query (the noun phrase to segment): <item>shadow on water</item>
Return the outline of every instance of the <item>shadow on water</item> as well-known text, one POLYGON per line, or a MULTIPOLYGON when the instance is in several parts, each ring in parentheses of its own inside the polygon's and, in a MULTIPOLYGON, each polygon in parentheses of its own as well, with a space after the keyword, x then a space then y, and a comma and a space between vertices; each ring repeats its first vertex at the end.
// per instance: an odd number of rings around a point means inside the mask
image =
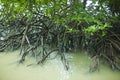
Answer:
POLYGON ((28 67, 27 65, 32 64, 34 64, 36 62, 35 59, 31 58, 26 58, 26 61, 22 64, 18 64, 18 61, 17 63, 19 56, 19 51, 16 51, 12 52, 8 52, 6 55, 6 52, 0 54, 0 80, 120 80, 120 72, 115 71, 113 72, 110 68, 103 65, 100 66, 100 70, 92 73, 89 73, 89 67, 91 59, 88 57, 87 53, 83 53, 78 51, 76 52, 72 52, 67 55, 67 58, 70 64, 70 70, 68 71, 65 70, 63 65, 61 61, 59 56, 58 56, 54 59, 47 60, 44 64, 45 65, 32 65, 28 67))

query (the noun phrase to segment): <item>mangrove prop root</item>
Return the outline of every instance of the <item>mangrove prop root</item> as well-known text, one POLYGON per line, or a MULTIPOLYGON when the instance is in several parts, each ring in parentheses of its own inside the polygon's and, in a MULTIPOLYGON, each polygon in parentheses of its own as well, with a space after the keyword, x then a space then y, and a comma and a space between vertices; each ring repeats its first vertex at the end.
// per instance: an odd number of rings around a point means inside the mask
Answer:
POLYGON ((102 56, 106 59, 107 59, 111 66, 112 70, 116 70, 114 69, 120 70, 120 64, 119 66, 120 62, 120 59, 118 57, 114 56, 104 55, 102 53, 102 56))
POLYGON ((15 42, 20 38, 21 38, 21 35, 22 33, 18 34, 17 34, 10 36, 4 40, 0 40, 0 51, 4 51, 6 48, 10 47, 14 47, 19 46, 19 42, 15 42), (15 44, 16 44, 16 45, 15 46, 15 44))
POLYGON ((55 49, 53 50, 48 53, 46 53, 48 54, 41 59, 43 60, 38 61, 37 65, 38 64, 43 63, 52 52, 57 51, 59 50, 57 49, 55 49))
POLYGON ((19 63, 23 63, 21 62, 25 61, 25 58, 31 50, 33 53, 33 49, 34 51, 37 47, 36 45, 35 47, 31 47, 26 50, 23 54, 21 59, 20 59, 19 63))
POLYGON ((99 56, 97 55, 93 57, 92 60, 92 64, 91 62, 89 72, 93 72, 100 69, 98 69, 99 65, 99 56))
POLYGON ((66 58, 64 53, 61 53, 61 59, 64 66, 66 70, 69 70, 69 64, 66 58))

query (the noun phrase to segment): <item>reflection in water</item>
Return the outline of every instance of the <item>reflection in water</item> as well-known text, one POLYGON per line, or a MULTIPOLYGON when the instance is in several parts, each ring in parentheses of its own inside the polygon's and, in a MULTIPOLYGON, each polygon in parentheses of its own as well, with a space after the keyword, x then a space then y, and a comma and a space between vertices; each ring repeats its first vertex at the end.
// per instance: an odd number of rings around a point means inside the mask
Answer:
POLYGON ((64 67, 61 61, 60 62, 60 57, 58 56, 54 59, 50 60, 52 59, 47 60, 43 65, 35 65, 35 59, 31 58, 27 58, 25 63, 23 64, 19 64, 17 63, 19 56, 19 52, 17 51, 13 51, 15 52, 9 52, 7 55, 5 52, 1 54, 0 55, 0 80, 120 80, 120 72, 115 71, 113 72, 109 67, 103 66, 105 65, 100 66, 100 71, 98 71, 91 73, 88 72, 89 68, 90 60, 87 55, 88 54, 78 53, 73 53, 75 54, 69 53, 69 56, 67 56, 70 66, 70 70, 69 71, 65 71, 64 67), (32 64, 30 63, 34 64, 28 67, 27 65, 32 64))

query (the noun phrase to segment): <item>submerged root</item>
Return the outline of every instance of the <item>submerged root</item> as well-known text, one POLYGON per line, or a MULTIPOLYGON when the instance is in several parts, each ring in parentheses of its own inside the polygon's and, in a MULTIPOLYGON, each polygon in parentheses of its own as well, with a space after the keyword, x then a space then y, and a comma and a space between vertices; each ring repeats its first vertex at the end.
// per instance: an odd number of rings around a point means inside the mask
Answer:
POLYGON ((92 58, 92 63, 91 61, 89 72, 93 72, 100 69, 98 69, 99 65, 99 56, 97 55, 92 58))
POLYGON ((106 55, 102 55, 109 63, 113 71, 114 70, 116 69, 120 71, 120 59, 118 57, 106 55))
POLYGON ((51 51, 45 55, 42 59, 43 60, 38 61, 38 63, 36 64, 44 63, 44 62, 50 54, 54 52, 54 51, 58 51, 58 49, 55 49, 51 51))
POLYGON ((114 56, 114 61, 112 58, 110 62, 110 63, 113 70, 117 69, 118 70, 120 71, 120 64, 119 66, 120 63, 118 61, 120 61, 120 60, 117 59, 119 58, 115 57, 114 56))
POLYGON ((66 70, 69 70, 69 64, 65 56, 66 55, 62 53, 61 55, 61 59, 64 66, 66 70))
MULTIPOLYGON (((38 47, 36 45, 35 47, 31 47, 26 50, 22 55, 22 57, 19 62, 19 63, 23 63, 25 61, 25 57, 29 54, 30 51, 35 52, 32 50, 34 50, 38 47)), ((34 53, 34 54, 35 54, 36 53, 34 53)))

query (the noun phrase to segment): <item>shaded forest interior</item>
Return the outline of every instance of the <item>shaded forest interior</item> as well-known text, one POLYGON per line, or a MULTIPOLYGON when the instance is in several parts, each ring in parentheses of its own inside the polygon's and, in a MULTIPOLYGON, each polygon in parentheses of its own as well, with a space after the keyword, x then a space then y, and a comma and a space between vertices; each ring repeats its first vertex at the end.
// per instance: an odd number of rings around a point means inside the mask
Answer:
POLYGON ((109 64, 113 70, 118 69, 116 70, 120 70, 120 1, 118 0, 19 0, 1 0, 0 3, 0 52, 20 49, 20 54, 21 58, 19 62, 22 63, 24 62, 27 55, 31 55, 36 58, 39 59, 37 63, 38 64, 44 63, 44 62, 47 58, 52 52, 57 52, 57 54, 61 56, 61 60, 63 63, 67 71, 69 68, 69 64, 65 56, 67 52, 74 49, 78 49, 87 51, 90 55, 93 61, 93 65, 90 68, 90 72, 96 71, 101 63, 102 59, 103 60, 109 64))

